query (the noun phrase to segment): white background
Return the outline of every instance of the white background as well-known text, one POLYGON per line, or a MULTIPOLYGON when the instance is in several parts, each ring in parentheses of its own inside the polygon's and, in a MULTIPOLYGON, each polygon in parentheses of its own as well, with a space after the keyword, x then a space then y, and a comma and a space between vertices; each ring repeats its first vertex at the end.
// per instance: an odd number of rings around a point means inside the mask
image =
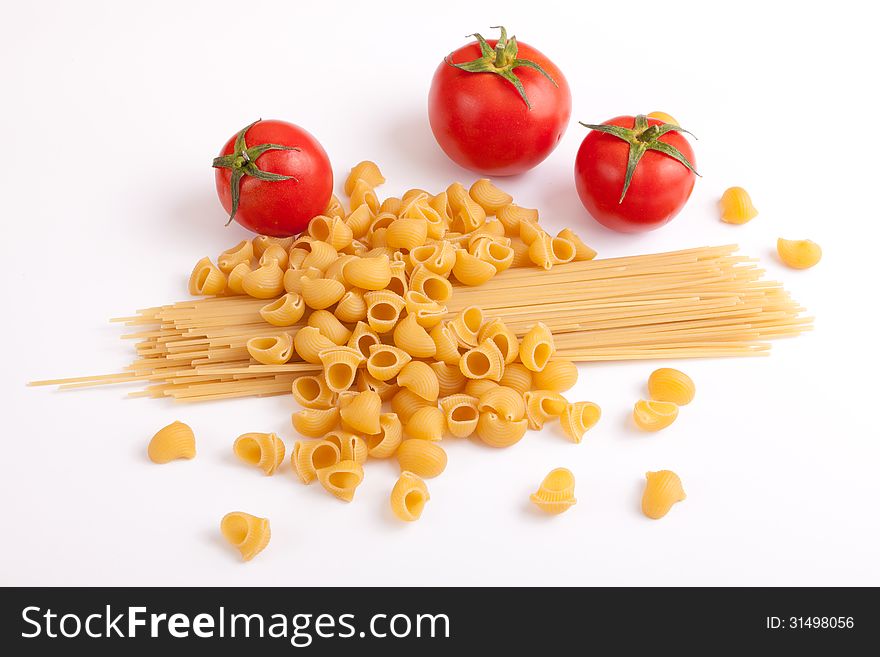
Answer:
POLYGON ((3 426, 0 453, 0 584, 383 585, 880 584, 878 495, 877 188, 876 16, 864 15, 869 3, 592 3, 365 3, 213 2, 4 2, 1 90, 3 249, 3 426), (230 444, 244 431, 276 431, 292 446, 290 396, 194 405, 124 398, 130 387, 63 393, 24 387, 31 379, 116 371, 132 356, 107 318, 186 297, 185 282, 195 259, 215 254, 247 235, 239 226, 228 227, 214 191, 211 159, 229 136, 258 117, 288 119, 313 131, 331 156, 339 190, 350 166, 363 159, 376 159, 388 179, 385 195, 416 186, 437 190, 476 178, 448 161, 433 141, 425 113, 429 81, 442 57, 465 42, 464 35, 500 23, 556 60, 573 88, 573 120, 556 153, 531 173, 502 183, 522 205, 538 207, 548 229, 574 226, 604 257, 737 242, 817 316, 815 333, 777 344, 768 359, 585 365, 573 397, 602 405, 603 421, 577 446, 550 429, 501 452, 463 441, 448 443, 449 469, 429 484, 432 498, 420 522, 406 525, 393 519, 386 499, 396 476, 395 463, 374 462, 350 506, 297 482, 289 469, 269 479, 235 461, 230 444), (700 138, 695 145, 701 178, 683 214, 662 230, 634 237, 608 233, 584 214, 573 187, 573 157, 586 131, 575 123, 654 110, 668 111, 700 138), (671 428, 659 434, 639 434, 627 422, 649 372, 660 364, 683 367, 697 381, 698 395, 671 428), (239 509, 271 518, 273 541, 255 561, 243 565, 218 534, 221 515, 239 509), (644 472, 666 468, 679 472, 689 497, 660 522, 648 521, 638 510, 644 472), (145 446, 155 430, 179 418, 198 432, 198 458, 159 467, 146 460, 145 446), (577 507, 561 517, 541 517, 527 501, 544 474, 559 465, 577 475, 577 507), (824 260, 809 272, 788 271, 774 259, 778 236, 814 239, 824 247, 824 260), (731 184, 749 189, 761 215, 744 227, 719 222, 716 199, 731 184))

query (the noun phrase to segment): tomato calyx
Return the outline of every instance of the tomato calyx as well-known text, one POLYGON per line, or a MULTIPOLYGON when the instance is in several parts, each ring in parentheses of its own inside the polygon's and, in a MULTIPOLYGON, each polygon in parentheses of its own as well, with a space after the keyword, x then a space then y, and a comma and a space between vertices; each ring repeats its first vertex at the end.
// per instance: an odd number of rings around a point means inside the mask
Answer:
POLYGON ((580 122, 584 127, 610 135, 629 143, 629 152, 624 183, 619 203, 623 202, 636 167, 644 154, 650 150, 661 152, 681 163, 696 175, 701 176, 684 155, 673 145, 660 141, 660 137, 671 131, 683 132, 693 136, 693 134, 677 125, 669 123, 658 125, 649 125, 647 117, 643 115, 636 115, 633 129, 604 124, 588 124, 580 122))
POLYGON ((536 62, 518 57, 518 46, 515 35, 508 39, 506 28, 502 26, 494 26, 490 29, 500 29, 500 36, 494 50, 488 43, 482 35, 477 33, 467 36, 476 38, 481 50, 481 56, 474 60, 462 63, 453 63, 448 55, 445 60, 447 64, 464 71, 474 73, 494 73, 511 83, 516 89, 530 110, 531 105, 521 81, 514 72, 514 68, 523 67, 532 68, 548 79, 555 86, 559 87, 555 80, 536 62))
POLYGON ((232 206, 229 219, 226 224, 227 227, 234 219, 239 206, 241 181, 246 175, 254 177, 260 180, 271 182, 290 180, 299 181, 293 176, 288 176, 269 172, 262 170, 256 165, 256 161, 259 156, 268 151, 277 150, 300 151, 299 147, 265 143, 248 147, 246 143, 246 132, 263 119, 259 119, 243 129, 237 134, 232 154, 216 157, 213 161, 213 168, 226 168, 231 170, 230 186, 231 190, 232 206))

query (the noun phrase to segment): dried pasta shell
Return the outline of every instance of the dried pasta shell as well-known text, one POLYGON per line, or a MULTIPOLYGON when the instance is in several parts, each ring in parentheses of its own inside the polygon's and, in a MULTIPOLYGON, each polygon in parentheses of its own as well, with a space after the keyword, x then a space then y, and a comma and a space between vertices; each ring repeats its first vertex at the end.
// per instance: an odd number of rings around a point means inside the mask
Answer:
POLYGON ((777 251, 782 262, 789 267, 796 269, 807 269, 817 264, 820 260, 822 256, 822 251, 820 246, 811 240, 787 240, 780 237, 777 241, 777 251))
POLYGON ((262 265, 267 264, 270 260, 274 259, 282 270, 287 267, 289 258, 287 250, 276 244, 273 244, 268 246, 259 260, 259 264, 262 265))
POLYGON ((217 263, 218 267, 223 273, 228 274, 238 265, 244 263, 248 264, 253 260, 254 256, 253 246, 251 240, 243 240, 236 245, 224 251, 218 256, 217 263))
POLYGON ((366 320, 370 327, 378 333, 386 333, 393 330, 400 318, 400 314, 405 306, 404 298, 388 290, 377 291, 367 292, 364 297, 367 305, 366 320))
POLYGON ((303 281, 307 279, 317 279, 322 277, 322 273, 319 269, 312 267, 305 269, 289 269, 285 271, 282 280, 283 288, 287 293, 296 294, 301 296, 302 286, 303 281))
POLYGON ((314 279, 305 278, 301 280, 301 294, 306 305, 313 309, 317 310, 326 309, 339 301, 346 292, 344 285, 338 281, 324 278, 314 279))
POLYGON ((471 380, 468 380, 464 388, 464 393, 477 398, 478 399, 488 391, 499 386, 499 383, 488 379, 475 379, 471 380))
POLYGON ((574 495, 575 480, 573 475, 567 468, 558 468, 551 471, 543 480, 538 490, 530 496, 531 501, 537 505, 544 512, 554 515, 559 514, 571 508, 576 502, 574 495))
POLYGON ((246 341, 246 348, 251 357, 259 363, 267 365, 278 365, 286 363, 290 360, 294 352, 293 339, 290 334, 283 332, 276 335, 256 336, 246 341))
POLYGON ((363 356, 363 360, 360 365, 361 369, 366 366, 366 360, 370 353, 373 346, 381 343, 379 336, 374 332, 370 330, 370 327, 362 322, 358 322, 355 327, 348 341, 347 346, 356 350, 363 356))
POLYGON ((439 396, 447 396, 455 393, 463 389, 467 380, 461 372, 459 368, 454 366, 449 365, 441 361, 435 361, 428 364, 436 375, 438 382, 438 392, 439 396))
POLYGON ((345 217, 345 210, 339 198, 333 193, 323 214, 327 216, 343 218, 345 217))
POLYGON ((456 338, 460 347, 465 348, 472 348, 477 346, 481 341, 479 337, 484 320, 483 311, 477 306, 469 306, 460 311, 447 325, 456 338))
POLYGON ((683 489, 681 481, 677 474, 668 470, 645 473, 647 481, 642 500, 642 512, 651 519, 659 519, 666 515, 674 504, 686 499, 686 495, 683 489))
POLYGON ((575 402, 566 406, 564 411, 560 418, 560 423, 563 431, 570 440, 575 443, 580 443, 584 434, 596 424, 601 416, 601 410, 598 405, 591 402, 575 402))
POLYGON ((520 363, 511 363, 505 366, 504 373, 498 384, 514 389, 522 395, 530 391, 532 387, 533 378, 533 374, 530 370, 520 363))
POLYGON ((521 220, 519 223, 519 235, 520 239, 525 245, 530 247, 537 239, 546 234, 545 232, 536 221, 521 220))
POLYGON ((447 463, 447 454, 440 445, 433 441, 411 438, 402 441, 397 451, 397 456, 401 471, 408 471, 423 478, 432 478, 438 476, 445 470, 447 463))
POLYGON ((409 289, 422 293, 432 300, 440 304, 446 303, 452 297, 452 284, 445 278, 436 274, 423 266, 414 268, 409 280, 409 289))
POLYGON ((449 225, 451 222, 451 209, 448 202, 447 192, 443 191, 428 199, 428 203, 442 218, 445 224, 449 225))
POLYGON ((524 393, 524 400, 529 429, 536 430, 541 430, 546 422, 551 419, 561 417, 569 405, 566 399, 560 393, 549 390, 532 390, 524 393))
POLYGON ((670 368, 661 368, 653 371, 648 380, 648 389, 650 398, 657 401, 671 402, 679 406, 687 405, 693 400, 695 393, 695 386, 691 378, 681 371, 670 368))
POLYGON ((662 122, 677 126, 679 125, 678 121, 673 117, 665 112, 659 111, 654 111, 647 114, 647 117, 650 118, 656 119, 662 122))
POLYGON ((364 439, 357 435, 344 431, 330 431, 323 439, 338 446, 340 453, 340 461, 352 460, 360 464, 366 463, 368 453, 368 447, 364 439))
POLYGON ((292 413, 292 425, 297 432, 306 437, 317 438, 322 436, 335 428, 339 422, 340 413, 338 409, 334 407, 333 408, 321 409, 310 408, 292 413))
POLYGON ((410 522, 418 520, 423 512, 426 502, 431 499, 425 482, 412 472, 403 471, 391 491, 390 502, 392 511, 401 521, 410 522))
POLYGON ((381 406, 382 400, 376 392, 370 391, 364 391, 358 393, 349 404, 340 410, 340 416, 344 425, 358 433, 375 434, 381 430, 380 421, 381 406))
POLYGON ((305 309, 305 305, 301 297, 297 294, 293 294, 287 293, 276 300, 269 303, 262 307, 259 312, 264 321, 275 326, 282 327, 287 327, 296 324, 303 316, 305 309))
POLYGON ((331 217, 323 215, 318 215, 309 222, 308 229, 308 234, 316 240, 329 243, 337 252, 350 244, 354 237, 352 228, 348 225, 339 217, 331 217))
POLYGON ((320 409, 328 409, 333 405, 334 399, 334 392, 328 388, 323 376, 311 375, 302 375, 295 379, 292 384, 292 394, 296 402, 305 408, 320 409))
POLYGON ((470 253, 480 260, 490 263, 495 269, 497 273, 504 271, 512 265, 515 254, 514 250, 509 246, 488 238, 482 238, 477 241, 470 253))
POLYGON ((436 353, 436 344, 426 329, 419 324, 415 315, 408 315, 398 322, 393 332, 393 340, 395 345, 415 358, 432 358, 436 353))
POLYGON ((365 180, 360 178, 354 181, 350 195, 350 206, 353 211, 361 205, 367 205, 374 214, 378 211, 379 205, 378 199, 372 186, 365 180))
POLYGON ((388 228, 386 235, 386 242, 388 246, 397 249, 403 249, 410 250, 426 243, 428 235, 428 223, 425 219, 417 218, 401 217, 392 222, 388 228))
POLYGON ((257 467, 263 471, 265 475, 272 475, 284 460, 285 454, 284 442, 275 433, 246 433, 238 437, 233 444, 234 454, 241 460, 246 463, 257 467))
POLYGON ((529 245, 529 259, 536 265, 545 270, 550 270, 556 261, 556 257, 553 252, 553 247, 552 238, 546 233, 542 231, 529 245))
POLYGON ((480 345, 465 352, 461 357, 458 364, 463 375, 470 379, 489 379, 496 382, 500 381, 504 371, 504 357, 493 340, 484 340, 480 345))
POLYGON ((244 294, 243 282, 246 275, 251 272, 251 268, 250 263, 243 262, 236 265, 229 273, 227 279, 227 290, 234 294, 244 294))
POLYGON ((438 441, 442 439, 445 426, 445 420, 443 412, 435 406, 431 405, 420 408, 415 411, 406 423, 404 427, 406 434, 412 438, 433 441, 438 441))
POLYGON ((482 442, 492 447, 501 448, 512 446, 522 439, 528 427, 528 423, 526 419, 515 421, 506 420, 494 412, 481 412, 476 429, 476 434, 482 442))
POLYGON ((594 259, 597 254, 597 252, 588 246, 569 228, 565 228, 557 234, 557 238, 561 238, 569 241, 574 245, 575 249, 574 261, 588 261, 594 259))
POLYGON ((226 289, 227 284, 226 275, 206 257, 199 260, 196 264, 191 274, 189 281, 189 293, 192 295, 211 296, 222 294, 226 289))
POLYGON ((550 240, 550 248, 554 265, 561 264, 565 264, 574 260, 577 254, 575 244, 570 240, 560 237, 555 237, 550 240))
POLYGON ((430 402, 422 398, 411 391, 406 389, 399 389, 391 399, 391 407, 393 412, 397 414, 403 424, 408 423, 413 415, 418 409, 435 405, 430 402))
POLYGON ((525 414, 525 406, 522 395, 514 389, 500 385, 486 391, 479 399, 478 406, 478 410, 482 413, 489 412, 493 412, 506 421, 515 422, 521 420, 525 414))
POLYGON ((503 226, 505 230, 505 234, 509 236, 519 236, 519 231, 520 221, 526 221, 532 223, 538 223, 538 210, 521 207, 512 203, 496 211, 496 217, 503 226))
POLYGON ((357 487, 362 483, 364 474, 362 465, 352 460, 343 460, 336 464, 319 470, 317 474, 319 481, 326 490, 342 501, 349 502, 353 499, 357 487))
POLYGON ((368 390, 375 392, 379 395, 383 402, 390 401, 399 390, 398 386, 391 382, 386 382, 380 381, 371 376, 367 370, 361 369, 358 374, 356 380, 356 390, 360 392, 368 390))
POLYGON ((358 239, 363 238, 368 232, 371 225, 376 217, 367 205, 361 205, 350 213, 345 220, 346 224, 352 231, 353 238, 358 239))
POLYGON ((398 215, 402 207, 402 200, 397 197, 386 197, 381 204, 379 211, 380 214, 385 213, 387 214, 398 215))
POLYGON ((719 202, 722 221, 733 224, 742 224, 746 223, 758 215, 758 211, 754 206, 751 198, 747 191, 741 187, 729 187, 722 195, 719 202))
POLYGON ((444 414, 446 427, 449 433, 455 437, 464 438, 473 434, 476 429, 479 418, 478 399, 469 395, 459 393, 440 398, 440 408, 444 414))
POLYGON ((258 259, 262 256, 268 247, 273 245, 277 245, 287 250, 291 247, 295 240, 295 237, 274 237, 266 235, 258 235, 252 239, 252 245, 254 257, 258 259))
POLYGON ((318 328, 311 326, 305 326, 298 330, 294 337, 294 348, 297 354, 306 362, 314 364, 322 364, 319 355, 322 351, 338 346, 333 342, 322 334, 318 328))
POLYGON ((338 302, 333 314, 341 321, 349 323, 355 323, 366 319, 367 311, 367 304, 362 290, 355 288, 346 292, 338 302))
POLYGON ((529 329, 520 342, 519 356, 522 363, 533 372, 540 372, 545 369, 555 352, 555 345, 552 334, 545 324, 538 322, 529 329))
POLYGON ((516 268, 521 267, 529 267, 533 265, 529 256, 529 246, 525 244, 520 238, 514 238, 511 242, 511 247, 514 252, 514 257, 510 267, 516 268))
POLYGON ((439 382, 435 373, 428 363, 421 361, 411 361, 406 363, 397 376, 397 383, 400 387, 408 389, 424 399, 431 401, 436 401, 439 395, 439 382))
POLYGON ((336 393, 340 393, 346 390, 354 384, 357 369, 364 360, 363 356, 358 350, 345 346, 336 346, 319 352, 319 357, 323 367, 324 379, 329 389, 336 393))
POLYGON ((147 451, 150 460, 158 464, 164 464, 177 459, 191 459, 195 457, 196 451, 194 433, 189 426, 179 421, 175 421, 161 429, 150 440, 147 451))
POLYGON ((355 165, 351 170, 344 184, 344 193, 351 196, 354 190, 357 180, 361 179, 372 188, 376 187, 386 182, 385 178, 375 163, 371 161, 362 161, 355 165))
POLYGON ((366 365, 368 372, 376 379, 380 381, 388 381, 395 378, 407 363, 411 361, 412 357, 402 349, 390 345, 378 344, 371 347, 370 354, 367 360, 366 365))
POLYGON ((268 545, 271 535, 270 524, 268 519, 241 512, 230 512, 223 517, 220 524, 220 532, 228 542, 240 552, 243 561, 250 561, 268 545))
POLYGON ((451 243, 445 240, 432 244, 428 244, 417 247, 410 251, 409 258, 413 267, 421 265, 436 274, 445 277, 451 272, 456 261, 456 247, 451 243))
POLYGON ((339 447, 334 443, 323 440, 315 441, 296 441, 291 457, 291 463, 296 473, 304 484, 309 484, 316 479, 318 471, 332 466, 339 462, 340 458, 339 447))
POLYGON ((318 310, 311 313, 308 320, 307 325, 317 328, 321 334, 337 345, 342 345, 346 343, 351 336, 351 330, 341 323, 335 315, 325 310, 318 310))
POLYGON ((368 449, 368 456, 375 458, 388 458, 394 455, 402 440, 402 425, 398 416, 394 413, 382 413, 379 418, 380 430, 377 434, 364 434, 364 440, 368 449))
POLYGON ((482 326, 477 337, 478 342, 489 340, 493 341, 503 355, 505 364, 510 364, 514 362, 519 355, 519 342, 514 332, 501 320, 497 318, 482 326))
POLYGON ((386 289, 391 292, 399 296, 404 297, 409 290, 409 286, 404 262, 391 262, 392 277, 386 289))
POLYGON ((484 284, 499 272, 491 262, 486 262, 462 249, 456 252, 456 262, 452 270, 452 275, 460 282, 465 285, 472 286, 478 286, 484 284))
POLYGON ((678 406, 671 402, 644 400, 640 400, 635 404, 633 412, 633 418, 637 427, 645 431, 659 431, 669 426, 674 422, 678 415, 678 406))
POLYGON ((464 233, 470 233, 480 228, 486 222, 486 211, 467 194, 461 200, 461 204, 458 210, 454 212, 451 224, 451 230, 464 233))
POLYGON ((348 283, 359 288, 372 291, 385 289, 390 282, 392 276, 390 260, 387 255, 382 254, 374 257, 364 257, 355 259, 347 263, 344 271, 344 275, 348 283))
POLYGON ((275 259, 270 259, 258 268, 245 274, 242 281, 242 288, 245 294, 257 299, 270 299, 281 295, 284 291, 284 272, 275 259))
POLYGON ((483 178, 476 181, 470 188, 469 193, 472 199, 478 203, 489 216, 495 215, 498 210, 512 203, 513 197, 498 188, 488 179, 483 178))
POLYGON ((534 389, 551 390, 557 392, 564 392, 572 388, 578 380, 578 371, 576 365, 572 362, 565 359, 553 358, 545 365, 544 369, 539 372, 533 372, 533 385, 534 389))

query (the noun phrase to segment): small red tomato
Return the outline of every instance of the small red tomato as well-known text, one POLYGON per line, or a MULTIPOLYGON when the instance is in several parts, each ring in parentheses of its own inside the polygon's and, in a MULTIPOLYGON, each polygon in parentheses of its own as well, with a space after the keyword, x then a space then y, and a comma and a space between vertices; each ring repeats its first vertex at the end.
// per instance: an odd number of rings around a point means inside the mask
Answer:
POLYGON ((244 128, 227 142, 214 162, 216 187, 221 203, 230 216, 246 228, 260 234, 281 237, 297 234, 305 230, 310 220, 325 210, 331 197, 333 185, 332 169, 326 153, 318 141, 307 131, 293 124, 276 120, 260 120, 244 128))
POLYGON ((639 115, 615 117, 600 125, 581 124, 591 129, 579 148, 575 164, 575 178, 577 190, 584 207, 600 223, 616 231, 630 233, 650 230, 665 224, 678 214, 690 196, 695 182, 695 158, 691 146, 681 133, 686 131, 676 125, 639 115))
POLYGON ((445 153, 457 164, 485 175, 503 176, 523 173, 543 161, 556 147, 567 127, 571 112, 571 95, 566 79, 556 65, 539 51, 513 37, 508 38, 502 26, 500 39, 487 41, 480 34, 475 34, 477 41, 452 52, 435 71, 429 94, 429 121, 436 140, 445 153))

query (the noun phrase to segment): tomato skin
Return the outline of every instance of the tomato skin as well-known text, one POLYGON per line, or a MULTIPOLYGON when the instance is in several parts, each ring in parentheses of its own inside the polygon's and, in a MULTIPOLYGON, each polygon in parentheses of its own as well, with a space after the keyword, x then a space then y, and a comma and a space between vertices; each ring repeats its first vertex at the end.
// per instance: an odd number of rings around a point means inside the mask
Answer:
MULTIPOLYGON (((468 73, 442 61, 435 72, 429 94, 429 121, 436 140, 447 156, 459 165, 485 175, 503 176, 520 174, 536 166, 554 150, 565 131, 571 115, 571 95, 567 81, 558 67, 543 54, 520 41, 518 57, 536 62, 556 81, 558 88, 536 70, 521 66, 513 70, 521 81, 531 104, 531 111, 511 83, 494 73, 468 73)), ((478 58, 482 52, 475 41, 455 51, 448 57, 451 62, 462 63, 478 58)), ((497 40, 488 40, 491 47, 495 47, 497 40)))
MULTIPOLYGON (((657 151, 647 151, 638 163, 623 202, 618 203, 624 184, 629 144, 621 139, 593 130, 586 135, 577 153, 575 165, 575 182, 582 204, 598 222, 618 232, 633 233, 655 229, 665 224, 678 214, 689 198, 695 184, 695 174, 675 159, 657 151)), ((696 167, 695 156, 690 144, 680 132, 668 132, 660 140, 676 147, 696 167)), ((603 123, 633 129, 635 122, 634 116, 619 116, 603 123)), ((648 125, 662 125, 661 121, 649 117, 648 125)))
MULTIPOLYGON (((248 147, 266 143, 298 147, 298 151, 273 150, 265 152, 256 159, 256 165, 264 171, 295 177, 297 180, 263 181, 251 176, 244 176, 241 181, 239 206, 234 219, 247 229, 260 234, 281 237, 297 234, 305 230, 310 220, 324 211, 331 197, 333 186, 333 176, 329 158, 320 143, 306 130, 291 123, 275 120, 265 120, 255 124, 246 132, 246 143, 248 147)), ((215 168, 215 179, 218 196, 227 214, 232 212, 232 199, 230 183, 231 170, 227 168, 215 168)), ((232 153, 236 135, 232 135, 220 152, 220 156, 232 153)))

